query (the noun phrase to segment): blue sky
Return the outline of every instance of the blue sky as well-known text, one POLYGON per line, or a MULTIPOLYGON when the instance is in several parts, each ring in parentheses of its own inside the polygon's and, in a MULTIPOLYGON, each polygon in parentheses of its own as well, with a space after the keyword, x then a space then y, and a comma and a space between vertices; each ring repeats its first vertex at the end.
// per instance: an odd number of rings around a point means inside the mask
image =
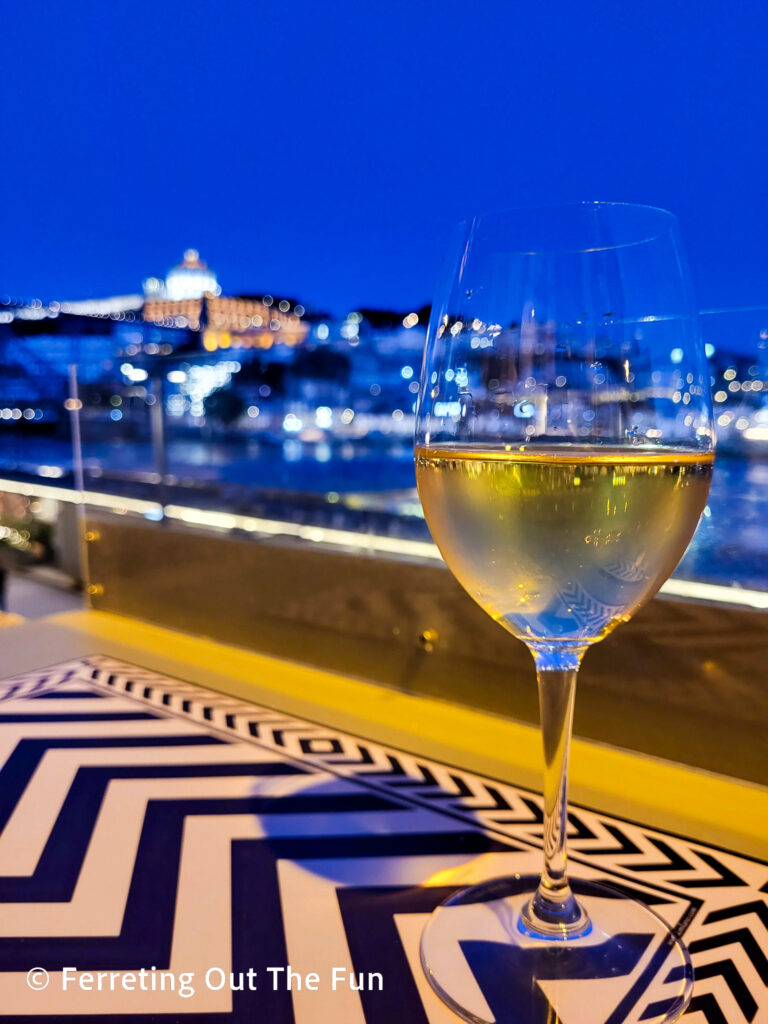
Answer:
POLYGON ((216 270, 226 293, 267 290, 339 312, 361 306, 415 307, 430 299, 449 225, 474 210, 577 199, 627 200, 664 206, 678 213, 701 306, 768 304, 768 5, 756 0, 645 0, 641 3, 492 0, 392 0, 385 4, 347 0, 260 2, 26 0, 5 8, 0 77, 0 122, 4 144, 0 168, 0 293, 63 299, 136 291, 145 275, 163 274, 187 246, 196 246, 216 270))

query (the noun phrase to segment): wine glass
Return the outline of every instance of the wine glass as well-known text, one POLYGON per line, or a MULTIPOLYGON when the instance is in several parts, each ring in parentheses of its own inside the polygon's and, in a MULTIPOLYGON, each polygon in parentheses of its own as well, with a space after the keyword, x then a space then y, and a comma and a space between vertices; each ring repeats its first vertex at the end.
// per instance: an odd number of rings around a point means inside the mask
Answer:
POLYGON ((584 203, 482 215, 461 226, 433 307, 421 376, 415 446, 418 489, 430 531, 449 568, 474 601, 531 650, 537 670, 544 752, 544 852, 542 876, 517 873, 457 891, 432 914, 421 939, 421 961, 434 991, 463 1019, 481 1023, 673 1021, 685 1010, 692 986, 692 966, 678 931, 645 903, 599 880, 600 872, 583 866, 571 885, 566 872, 567 770, 576 677, 584 651, 631 617, 662 585, 682 557, 706 503, 712 473, 714 441, 707 363, 697 328, 696 308, 673 214, 656 208, 616 203, 584 203))

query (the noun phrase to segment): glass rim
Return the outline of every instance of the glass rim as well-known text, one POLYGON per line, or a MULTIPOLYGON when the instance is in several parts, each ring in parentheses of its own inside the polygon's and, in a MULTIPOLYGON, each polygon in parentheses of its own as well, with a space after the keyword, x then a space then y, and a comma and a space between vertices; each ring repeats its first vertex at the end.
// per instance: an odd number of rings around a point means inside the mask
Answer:
MULTIPOLYGON (((534 214, 546 211, 552 213, 559 211, 577 212, 590 209, 631 211, 637 213, 644 211, 653 215, 672 232, 676 230, 678 222, 677 216, 665 208, 649 204, 607 200, 581 200, 559 203, 541 203, 519 206, 486 209, 457 221, 454 230, 463 230, 467 246, 471 247, 474 234, 483 221, 490 221, 495 218, 501 219, 516 214, 534 214)), ((578 247, 545 246, 520 248, 504 247, 504 251, 514 255, 562 255, 613 251, 649 243, 660 237, 662 232, 661 228, 649 234, 627 241, 613 244, 578 247)))

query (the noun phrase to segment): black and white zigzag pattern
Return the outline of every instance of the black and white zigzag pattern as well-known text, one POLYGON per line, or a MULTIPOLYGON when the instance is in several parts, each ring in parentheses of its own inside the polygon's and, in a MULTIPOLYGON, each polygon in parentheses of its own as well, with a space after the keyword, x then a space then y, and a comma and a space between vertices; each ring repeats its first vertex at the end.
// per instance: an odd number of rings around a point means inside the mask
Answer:
POLYGON ((83 661, 78 660, 33 673, 29 673, 12 679, 0 681, 0 701, 27 699, 57 690, 64 684, 75 678, 84 665, 83 661))
MULTIPOLYGON (((418 937, 427 915, 451 890, 439 880, 482 859, 485 875, 538 870, 542 826, 541 802, 537 795, 98 655, 12 680, 0 685, 0 904, 0 1007, 10 1020, 111 1020, 248 1021, 349 1024, 438 1024, 456 1019, 431 994, 418 964, 418 937), (386 975, 385 992, 196 991, 194 999, 181 999, 176 992, 61 992, 54 974, 69 964, 83 970, 126 971, 144 967, 203 975, 211 965, 237 971, 286 963, 309 972, 338 965, 386 975), (46 991, 30 991, 25 971, 44 966, 54 979, 46 991)), ((685 1022, 768 1022, 768 868, 762 863, 582 809, 572 810, 569 841, 576 872, 634 892, 684 932, 697 979, 685 1022)), ((637 1004, 623 1020, 647 1020, 654 1008, 637 1004)))

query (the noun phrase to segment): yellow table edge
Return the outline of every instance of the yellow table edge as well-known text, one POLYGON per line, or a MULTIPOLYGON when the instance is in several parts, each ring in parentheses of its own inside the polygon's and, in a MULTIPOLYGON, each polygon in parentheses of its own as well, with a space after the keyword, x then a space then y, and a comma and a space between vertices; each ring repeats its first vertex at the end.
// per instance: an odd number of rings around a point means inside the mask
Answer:
MULTIPOLYGON (((348 732, 531 789, 540 791, 541 748, 538 730, 526 724, 430 698, 405 694, 379 685, 102 612, 70 612, 11 626, 0 631, 0 676, 5 677, 89 654, 106 654, 240 698, 267 705, 348 732)), ((572 746, 570 795, 573 802, 759 858, 768 858, 768 788, 577 738, 572 746)))

